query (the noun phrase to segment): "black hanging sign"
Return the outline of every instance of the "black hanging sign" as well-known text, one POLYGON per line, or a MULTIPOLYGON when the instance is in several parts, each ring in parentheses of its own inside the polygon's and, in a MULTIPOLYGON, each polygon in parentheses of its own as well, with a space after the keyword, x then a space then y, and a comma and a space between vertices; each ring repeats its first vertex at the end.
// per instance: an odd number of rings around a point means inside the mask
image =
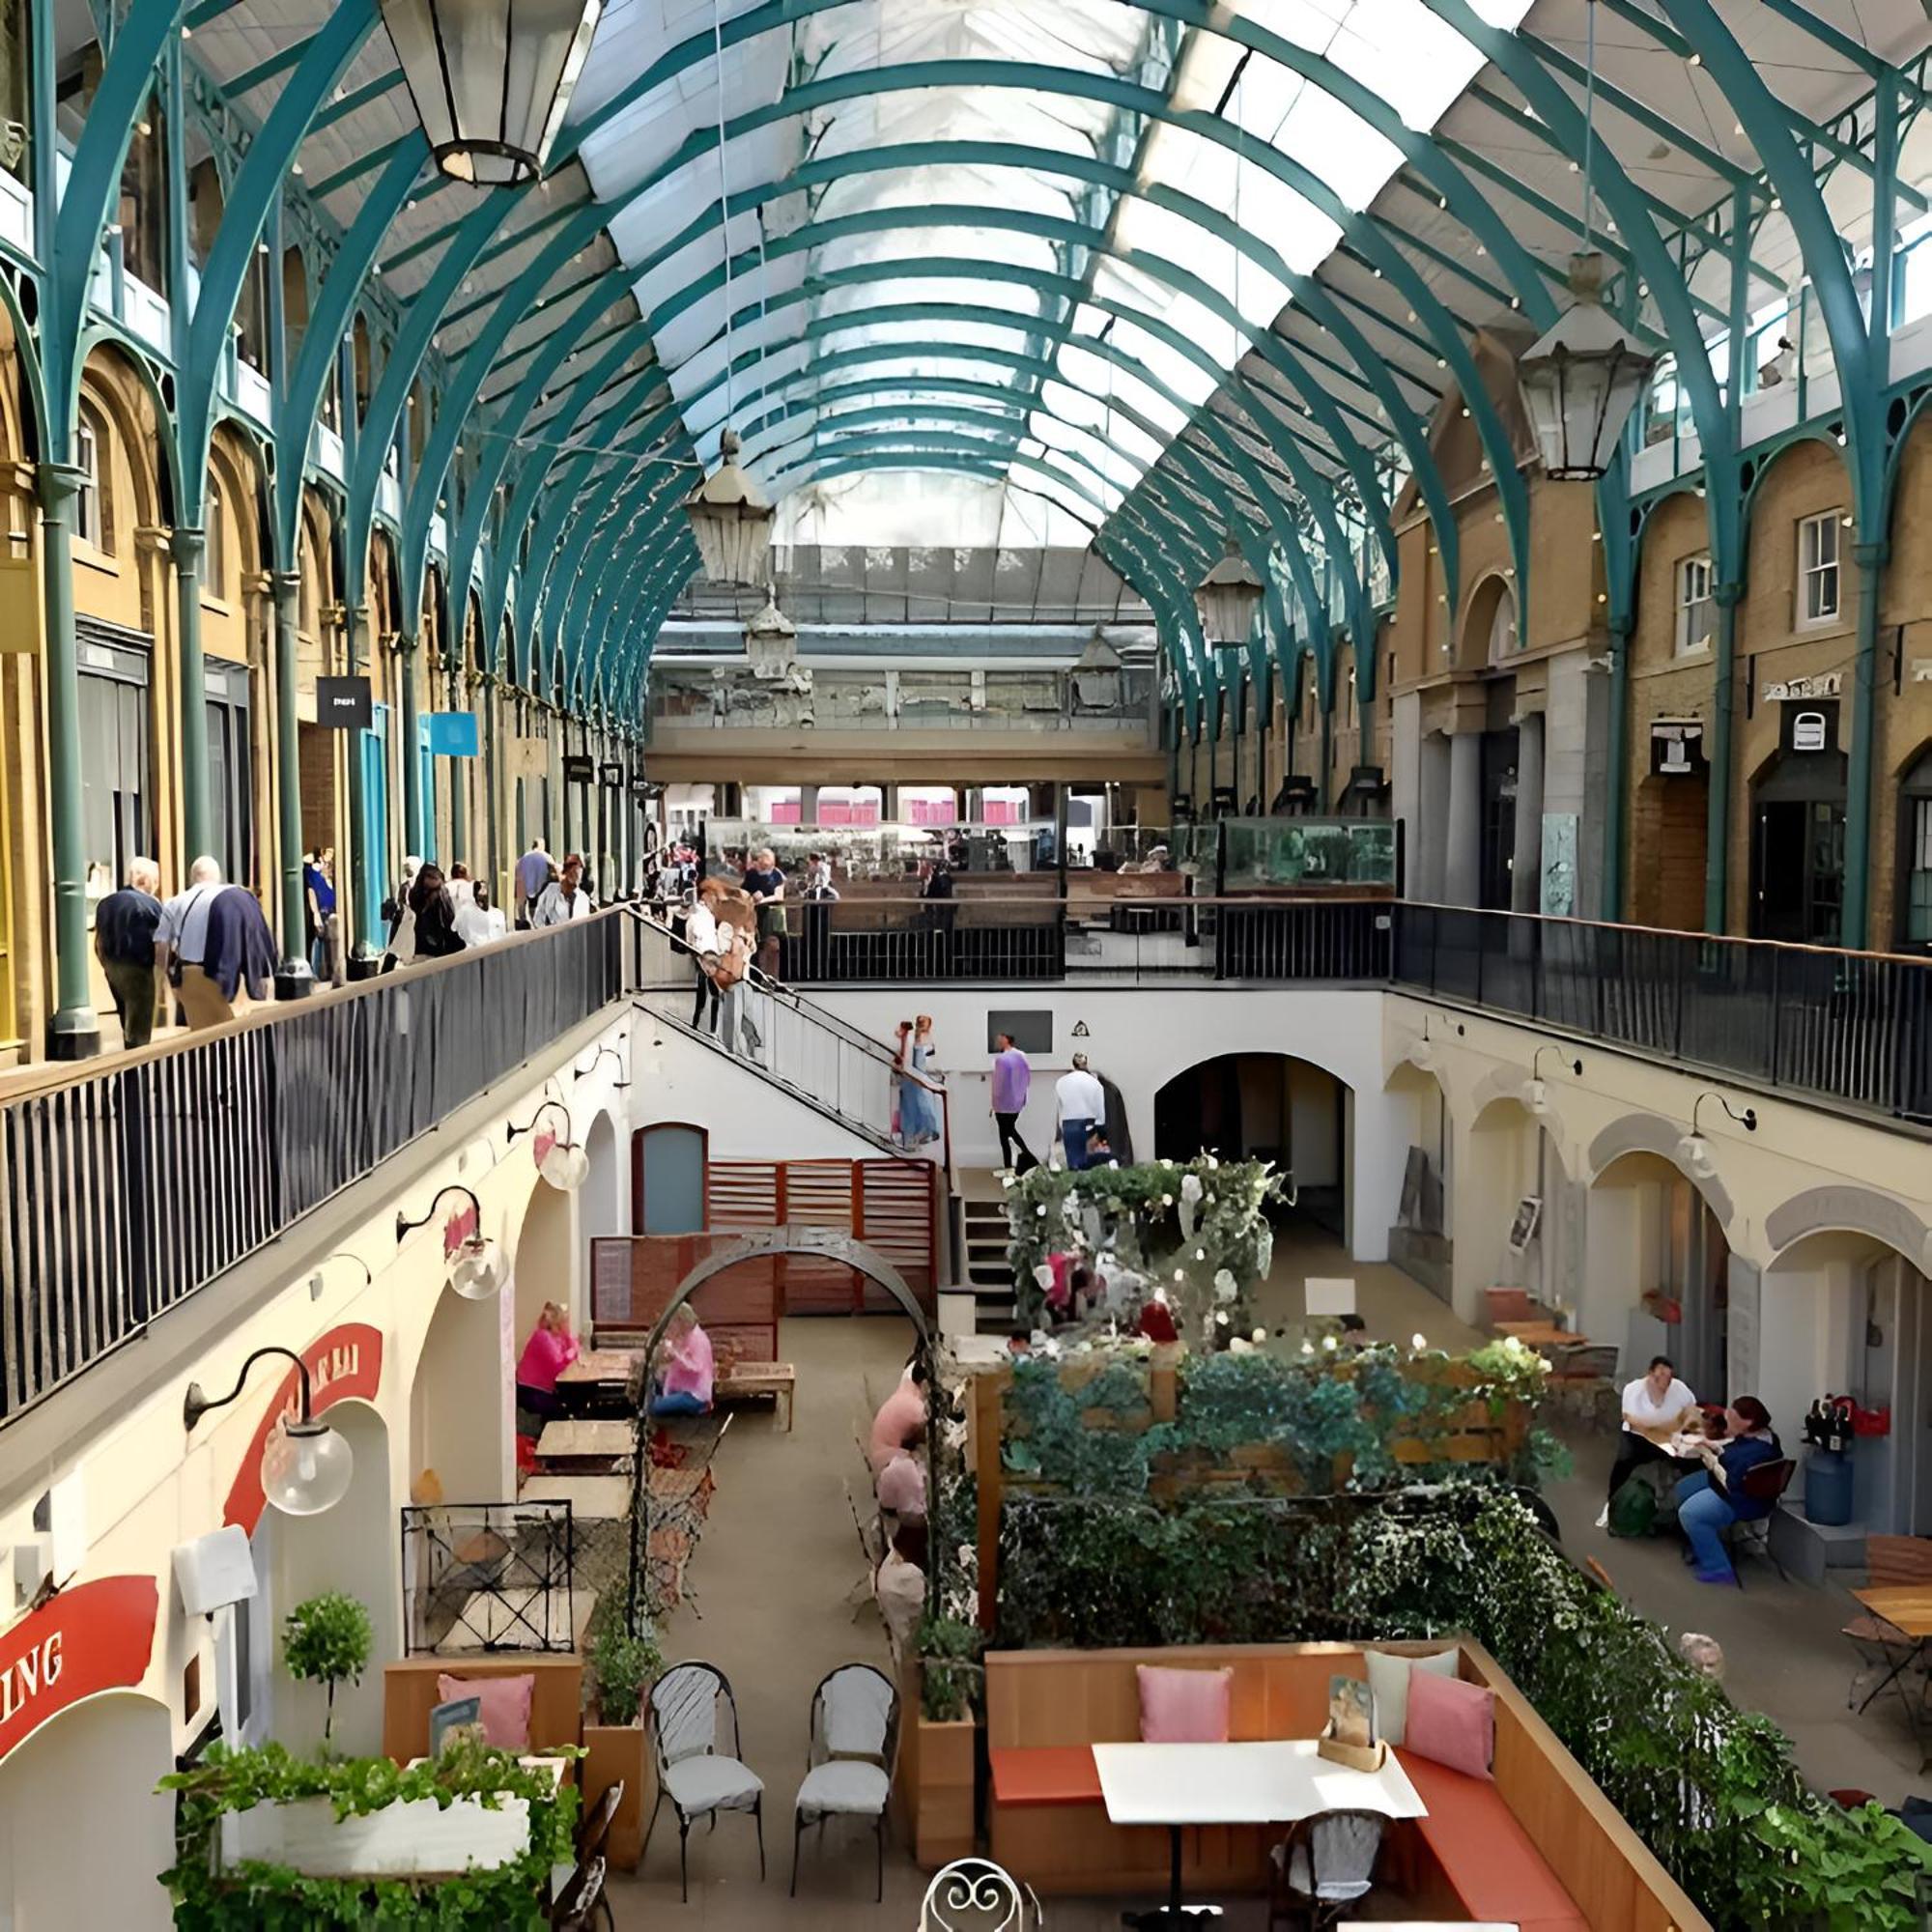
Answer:
POLYGON ((373 724, 373 709, 370 680, 365 676, 319 676, 316 682, 317 723, 324 727, 339 729, 370 729, 373 724))

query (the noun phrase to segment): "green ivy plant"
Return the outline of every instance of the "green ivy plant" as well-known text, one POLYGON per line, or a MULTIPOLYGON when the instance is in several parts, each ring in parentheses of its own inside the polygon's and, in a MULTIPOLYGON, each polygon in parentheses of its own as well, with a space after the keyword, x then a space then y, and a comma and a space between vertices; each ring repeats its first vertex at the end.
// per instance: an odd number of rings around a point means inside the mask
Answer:
POLYGON ((331 1738, 335 1690, 339 1682, 358 1683, 372 1652, 373 1632, 368 1610, 358 1600, 343 1592, 329 1590, 304 1601, 288 1613, 284 1625, 284 1662, 291 1675, 298 1680, 324 1683, 327 1701, 323 1743, 331 1738))
POLYGON ((299 1758, 277 1744, 234 1750, 217 1742, 194 1768, 163 1776, 158 1789, 179 1793, 177 1863, 160 1876, 174 1902, 177 1932, 344 1932, 372 1925, 408 1926, 437 1932, 538 1932, 549 1923, 544 1899, 551 1868, 571 1860, 579 1792, 509 1753, 476 1743, 453 1744, 440 1757, 405 1769, 386 1758, 299 1758), (499 1867, 413 1879, 318 1878, 270 1861, 218 1861, 219 1829, 223 1814, 308 1799, 328 1800, 338 1820, 368 1815, 397 1804, 428 1799, 443 1809, 460 1798, 473 1798, 493 1810, 512 1797, 527 1802, 529 1844, 517 1859, 499 1867))
POLYGON ((634 1630, 624 1613, 625 1602, 622 1592, 611 1592, 600 1601, 589 1634, 589 1666, 594 1678, 601 1720, 607 1725, 630 1725, 638 1721, 645 1695, 663 1671, 665 1662, 658 1640, 648 1622, 634 1630), (615 1614, 603 1615, 603 1604, 611 1604, 615 1614))
POLYGON ((978 1713, 983 1690, 983 1634, 976 1625, 952 1616, 926 1616, 920 1628, 917 1641, 921 1663, 923 1716, 930 1722, 960 1721, 978 1713))

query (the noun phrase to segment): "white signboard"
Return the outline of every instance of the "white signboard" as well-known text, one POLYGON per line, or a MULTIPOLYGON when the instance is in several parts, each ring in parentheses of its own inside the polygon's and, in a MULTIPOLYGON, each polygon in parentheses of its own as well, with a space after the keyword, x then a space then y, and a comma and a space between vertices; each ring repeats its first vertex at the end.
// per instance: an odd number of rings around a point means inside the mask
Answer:
POLYGON ((1791 700, 1804 700, 1838 697, 1841 694, 1842 672, 1834 670, 1805 677, 1777 682, 1767 682, 1762 687, 1762 696, 1765 701, 1791 700))

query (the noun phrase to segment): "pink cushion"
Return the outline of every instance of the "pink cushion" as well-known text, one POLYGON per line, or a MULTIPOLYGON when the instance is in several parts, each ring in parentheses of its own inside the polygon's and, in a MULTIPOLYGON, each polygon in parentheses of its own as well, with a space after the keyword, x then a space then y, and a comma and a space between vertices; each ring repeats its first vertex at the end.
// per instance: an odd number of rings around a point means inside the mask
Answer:
POLYGON ((472 1696, 479 1697, 481 1721, 486 1742, 493 1747, 514 1750, 527 1749, 530 1742, 530 1719, 535 1679, 533 1673, 469 1679, 440 1673, 438 1681, 438 1698, 442 1703, 472 1696))
POLYGON ((1407 1705, 1406 1747, 1410 1751, 1473 1776, 1491 1778, 1494 1741, 1493 1694, 1488 1689, 1457 1679, 1419 1672, 1411 1673, 1407 1705))
POLYGON ((1231 1673, 1229 1669, 1194 1669, 1141 1665, 1137 1667, 1143 1743, 1223 1743, 1229 1740, 1231 1673))

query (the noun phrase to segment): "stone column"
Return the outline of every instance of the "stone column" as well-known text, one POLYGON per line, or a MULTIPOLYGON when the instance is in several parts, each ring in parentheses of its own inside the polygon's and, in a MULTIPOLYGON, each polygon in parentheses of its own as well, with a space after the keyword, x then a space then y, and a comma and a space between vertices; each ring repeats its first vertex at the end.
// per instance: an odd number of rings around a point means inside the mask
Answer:
POLYGON ((306 927, 297 683, 300 576, 297 571, 277 571, 273 576, 275 674, 276 794, 280 854, 280 913, 283 961, 277 970, 275 987, 277 999, 304 998, 313 988, 312 969, 303 945, 306 927))
POLYGON ((1481 735, 1473 731, 1457 731, 1449 735, 1449 780, 1443 896, 1446 903, 1470 907, 1479 904, 1481 877, 1481 735))
POLYGON ((1514 833, 1514 859, 1511 879, 1511 909, 1521 914, 1540 912, 1541 831, 1544 791, 1544 753, 1545 718, 1540 712, 1522 715, 1518 727, 1517 788, 1514 833))
POLYGON ((213 830, 210 802, 206 679, 201 629, 201 589, 206 549, 206 532, 200 527, 176 526, 169 540, 179 599, 178 672, 181 692, 180 740, 182 805, 185 847, 183 876, 194 859, 209 852, 213 830))

